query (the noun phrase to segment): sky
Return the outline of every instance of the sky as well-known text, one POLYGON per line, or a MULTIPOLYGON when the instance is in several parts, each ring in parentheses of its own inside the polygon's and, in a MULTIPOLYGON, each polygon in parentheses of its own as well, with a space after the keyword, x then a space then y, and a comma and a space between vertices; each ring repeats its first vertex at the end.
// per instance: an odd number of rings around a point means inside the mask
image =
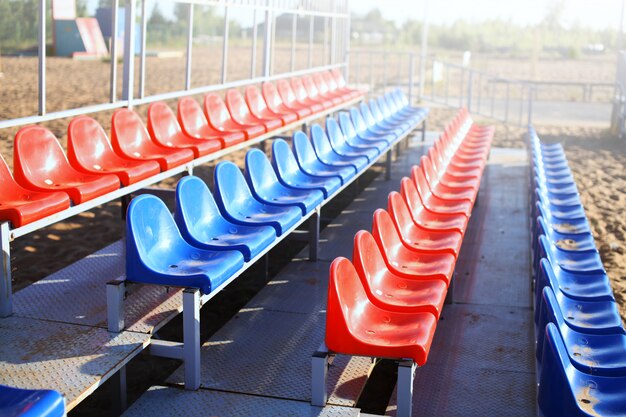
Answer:
MULTIPOLYGON (((618 29, 620 24, 621 9, 623 0, 519 0, 515 1, 505 0, 349 0, 351 10, 356 13, 363 14, 374 8, 378 8, 385 18, 393 20, 400 24, 408 19, 417 20, 423 20, 426 2, 429 21, 438 24, 451 24, 460 19, 478 22, 488 19, 496 19, 509 20, 524 25, 530 25, 540 22, 553 4, 563 2, 564 8, 562 24, 567 27, 577 23, 582 26, 591 27, 595 29, 618 29)), ((149 10, 158 1, 161 9, 166 15, 170 14, 175 2, 168 0, 148 0, 149 10)), ((98 0, 88 0, 88 7, 90 12, 94 11, 98 4, 98 0)))

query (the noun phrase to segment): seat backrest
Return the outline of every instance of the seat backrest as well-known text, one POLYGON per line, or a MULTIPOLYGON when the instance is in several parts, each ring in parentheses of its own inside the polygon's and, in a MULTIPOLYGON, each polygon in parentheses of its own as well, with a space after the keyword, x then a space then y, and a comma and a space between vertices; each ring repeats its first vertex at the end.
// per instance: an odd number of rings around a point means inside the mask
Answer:
POLYGON ((314 163, 318 159, 309 139, 305 133, 301 131, 296 131, 293 136, 292 143, 294 153, 301 166, 303 165, 305 166, 310 163, 314 163))
POLYGON ((214 174, 214 180, 216 192, 215 197, 217 201, 229 212, 237 209, 237 207, 252 199, 252 194, 240 169, 232 161, 222 161, 215 167, 214 174))
POLYGON ((391 109, 389 108, 387 103, 383 96, 379 96, 376 100, 378 104, 378 107, 385 118, 389 116, 393 113, 391 109))
POLYGON ((327 86, 329 91, 331 92, 335 91, 339 89, 338 83, 337 82, 331 73, 327 71, 322 71, 321 74, 327 86))
POLYGON ((326 118, 326 130, 329 140, 333 147, 340 147, 344 144, 346 140, 341 130, 337 121, 331 117, 326 118))
POLYGON ((352 260, 354 266, 358 274, 364 281, 364 289, 368 292, 376 293, 382 286, 382 282, 387 274, 389 273, 384 259, 380 249, 373 235, 363 229, 354 236, 354 242, 352 260))
POLYGON ((352 107, 349 111, 354 128, 355 127, 356 131, 360 133, 366 131, 367 129, 367 125, 361 115, 360 112, 357 107, 352 107))
POLYGON ((320 92, 315 83, 312 76, 308 75, 309 76, 303 76, 302 79, 301 79, 307 94, 309 97, 314 98, 318 97, 320 94, 320 92))
POLYGON ((272 164, 276 172, 281 176, 288 176, 293 173, 300 170, 296 159, 288 143, 282 139, 275 139, 272 144, 272 164))
POLYGON ((248 121, 246 119, 250 117, 250 113, 248 108, 241 93, 236 89, 229 89, 226 94, 226 106, 231 115, 232 119, 239 123, 244 124, 248 121))
POLYGON ((7 198, 14 194, 23 194, 25 190, 16 182, 5 160, 1 154, 0 157, 0 190, 2 190, 2 197, 7 198))
POLYGON ((411 178, 418 193, 423 201, 430 196, 431 190, 429 185, 426 179, 423 174, 422 168, 416 165, 411 168, 411 178))
POLYGON ((347 84, 340 70, 335 68, 330 71, 331 74, 336 83, 338 88, 341 88, 346 87, 347 84))
POLYGON ((277 81, 277 86, 279 94, 283 102, 290 105, 296 102, 297 98, 289 82, 285 79, 277 81))
POLYGON ((217 219, 222 217, 212 194, 204 181, 198 177, 194 176, 186 176, 179 181, 176 189, 175 218, 182 235, 186 238, 191 235, 202 241, 201 237, 207 236, 212 227, 212 223, 217 219))
POLYGON ((363 119, 368 126, 372 126, 376 124, 376 121, 373 115, 370 110, 369 106, 364 102, 361 102, 359 106, 360 112, 363 119))
POLYGON ((129 278, 135 276, 143 270, 141 263, 154 270, 160 270, 176 268, 177 261, 175 248, 179 245, 186 245, 169 210, 162 200, 153 195, 145 194, 134 198, 129 206, 127 213, 127 230, 126 271, 129 278))
POLYGON ((387 93, 382 96, 383 100, 387 103, 387 107, 392 111, 390 112, 394 113, 401 109, 400 108, 392 97, 391 93, 387 93))
POLYGON ((387 210, 398 230, 404 230, 413 226, 414 224, 411 214, 407 205, 404 199, 400 193, 393 190, 388 196, 388 201, 387 210))
POLYGON ((259 89, 255 86, 248 86, 245 90, 245 100, 251 113, 257 117, 261 117, 268 108, 266 103, 259 89))
POLYGON ((369 108, 371 112, 371 113, 377 122, 383 121, 385 118, 384 114, 383 114, 378 105, 377 101, 374 99, 370 99, 368 102, 369 108))
POLYGON ((190 135, 194 135, 202 128, 207 126, 208 122, 203 112, 201 107, 196 100, 190 97, 184 97, 178 100, 178 120, 184 132, 190 135))
POLYGON ((51 185, 66 172, 75 172, 75 170, 70 166, 66 156, 58 140, 50 130, 40 126, 26 126, 18 131, 15 137, 14 148, 14 173, 16 181, 24 186, 33 185, 51 185))
POLYGON ((278 111, 279 107, 283 104, 283 100, 282 100, 280 95, 274 84, 270 82, 266 82, 262 84, 262 90, 263 96, 267 105, 267 107, 274 111, 278 111))
POLYGON ((67 143, 68 153, 68 158, 72 165, 90 170, 100 170, 103 168, 102 161, 105 159, 112 159, 117 160, 121 159, 118 155, 114 153, 106 133, 100 124, 94 119, 88 116, 78 116, 71 121, 68 127, 68 139, 67 143))
POLYGON ((409 210, 412 214, 414 219, 416 218, 415 216, 423 210, 423 203, 420 195, 417 190, 414 182, 410 178, 404 177, 401 181, 401 186, 400 190, 409 210))
POLYGON ((436 184, 438 180, 438 175, 432 170, 432 166, 430 162, 426 156, 422 155, 420 159, 420 169, 427 181, 431 186, 436 184))
POLYGON ((131 110, 122 108, 114 112, 112 119, 112 141, 114 149, 120 149, 123 154, 130 155, 137 157, 141 156, 143 147, 151 142, 148 131, 137 114, 131 110))
POLYGON ((148 113, 147 117, 148 123, 148 130, 152 138, 157 142, 165 146, 172 146, 171 138, 181 133, 181 128, 173 112, 165 102, 154 102, 148 108, 148 113))
POLYGON ((311 140, 314 148, 317 155, 325 155, 333 152, 329 139, 321 126, 317 124, 315 124, 310 127, 311 140))
POLYGON ((340 112, 339 115, 339 123, 342 131, 344 135, 347 139, 351 139, 356 137, 357 133, 348 113, 340 112))
POLYGON ((208 120, 211 125, 215 128, 220 127, 231 118, 227 108, 221 96, 214 93, 210 93, 205 96, 204 101, 204 110, 208 120))
POLYGON ((444 172, 445 168, 441 163, 439 159, 436 154, 436 151, 434 147, 430 147, 427 154, 428 155, 428 159, 431 164, 436 172, 444 172))
POLYGON ((308 98, 308 94, 303 83, 301 79, 297 77, 295 77, 291 79, 291 86, 296 98, 300 101, 304 101, 308 98))
POLYGON ((318 91, 319 94, 324 95, 328 93, 329 92, 329 88, 324 77, 323 73, 318 73, 312 74, 312 80, 314 85, 318 91))
POLYGON ((269 187, 273 184, 278 183, 278 179, 272 166, 265 153, 258 149, 252 149, 246 153, 245 162, 246 177, 251 187, 259 194, 264 189, 269 187))
POLYGON ((403 244, 396 228, 388 212, 383 209, 377 209, 374 213, 373 217, 372 234, 385 258, 386 259, 394 259, 396 254, 403 246, 403 244))

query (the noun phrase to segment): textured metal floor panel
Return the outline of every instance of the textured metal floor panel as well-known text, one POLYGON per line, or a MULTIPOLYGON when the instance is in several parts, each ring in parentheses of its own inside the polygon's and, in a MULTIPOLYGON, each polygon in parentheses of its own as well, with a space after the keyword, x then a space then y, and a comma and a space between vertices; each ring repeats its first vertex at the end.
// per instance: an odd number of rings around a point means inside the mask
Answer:
MULTIPOLYGON (((16 293, 14 297, 15 315, 22 317, 51 320, 106 328, 106 282, 123 275, 123 242, 118 241, 35 283, 16 293)), ((168 292, 162 287, 157 286, 131 285, 129 289, 129 294, 125 302, 125 315, 127 330, 145 333, 150 333, 178 314, 182 307, 182 290, 172 289, 168 292)))
POLYGON ((102 381, 110 377, 125 363, 140 352, 149 342, 149 336, 133 332, 114 334, 100 328, 82 326, 16 317, 0 319, 0 384, 32 389, 50 388, 58 390, 66 397, 68 410, 72 408, 99 386, 102 381))
POLYGON ((237 416, 252 417, 359 417, 358 409, 336 406, 314 407, 305 402, 247 395, 201 389, 194 392, 185 391, 179 388, 154 386, 136 402, 124 413, 124 417, 145 416, 178 416, 201 417, 208 416, 233 417, 237 416))

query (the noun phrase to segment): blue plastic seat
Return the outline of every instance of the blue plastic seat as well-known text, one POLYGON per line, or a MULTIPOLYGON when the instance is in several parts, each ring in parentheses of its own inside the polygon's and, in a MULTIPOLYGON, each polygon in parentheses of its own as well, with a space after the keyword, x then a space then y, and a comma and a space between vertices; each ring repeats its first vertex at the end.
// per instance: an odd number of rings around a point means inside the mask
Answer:
POLYGON ((310 127, 311 141, 315 152, 319 160, 328 165, 341 166, 353 166, 358 173, 370 162, 366 156, 344 156, 340 155, 333 150, 328 137, 322 127, 319 124, 315 124, 310 127))
POLYGON ((341 155, 348 156, 365 156, 368 160, 370 162, 374 161, 380 154, 380 150, 373 146, 356 143, 351 144, 347 141, 336 120, 330 117, 326 119, 326 131, 332 147, 335 152, 341 155))
POLYGON ((393 92, 388 92, 382 96, 391 112, 394 114, 398 114, 403 116, 408 117, 417 122, 421 121, 425 117, 424 113, 421 108, 406 106, 400 103, 396 98, 393 92))
POLYGON ((547 258, 552 265, 557 265, 562 269, 569 272, 583 274, 601 274, 606 273, 598 251, 595 249, 587 251, 569 251, 561 249, 547 240, 544 234, 539 237, 538 255, 542 258, 547 258))
POLYGON ((61 417, 66 415, 65 406, 65 401, 62 395, 56 391, 50 390, 35 390, 23 389, 0 385, 0 416, 13 417, 61 417))
POLYGON ((198 288, 206 295, 227 280, 244 265, 243 255, 237 251, 218 251, 196 248, 184 240, 170 212, 162 200, 152 195, 141 195, 132 200, 127 212, 126 263, 126 279, 135 282, 175 287, 198 288))
POLYGON ((399 126, 387 123, 384 120, 378 123, 372 114, 368 105, 363 101, 359 106, 360 113, 369 130, 376 133, 387 134, 393 134, 399 136, 403 134, 406 130, 399 126))
POLYGON ((317 189, 323 192, 325 200, 342 186, 341 178, 334 175, 330 176, 312 175, 308 174, 301 169, 288 143, 282 139, 276 139, 272 145, 272 165, 280 181, 285 185, 289 187, 301 189, 317 189))
POLYGON ((390 93, 392 98, 395 99, 398 108, 403 109, 407 109, 404 111, 410 111, 414 113, 419 114, 424 118, 426 118, 429 112, 428 108, 416 107, 411 106, 408 98, 403 91, 399 89, 396 89, 390 93))
POLYGON ((276 238, 275 230, 270 226, 245 226, 232 223, 222 216, 212 194, 205 183, 200 178, 193 176, 188 176, 181 179, 177 185, 176 194, 175 220, 184 239, 192 245, 203 249, 220 250, 236 250, 241 252, 246 262, 250 261, 272 243, 276 238))
POLYGON ((575 183, 561 184, 547 184, 543 178, 535 176, 535 182, 536 186, 544 189, 545 191, 559 196, 575 194, 578 194, 578 190, 575 183))
POLYGON ((229 161, 222 161, 216 167, 214 172, 215 194, 216 201, 222 213, 228 220, 237 224, 250 226, 267 225, 274 227, 277 236, 281 236, 286 231, 296 224, 302 217, 302 212, 300 208, 295 206, 286 206, 282 207, 266 204, 255 199, 247 184, 243 174, 235 164, 229 161))
POLYGON ((258 149, 254 149, 247 152, 245 160, 245 175, 253 195, 258 200, 270 205, 281 206, 296 206, 300 208, 303 216, 318 206, 324 199, 324 195, 321 190, 313 189, 305 189, 291 188, 284 185, 279 181, 273 168, 265 153, 258 149))
POLYGON ((532 197, 533 197, 533 203, 540 200, 543 202, 548 203, 555 206, 571 206, 578 205, 582 204, 578 193, 562 194, 556 194, 549 191, 542 187, 535 187, 535 192, 532 197))
POLYGON ((411 128, 413 124, 412 122, 407 120, 399 115, 393 115, 390 117, 388 117, 382 112, 376 99, 370 99, 368 103, 369 108, 371 113, 379 125, 399 127, 405 131, 411 128))
POLYGON ((536 324, 539 322, 540 310, 543 293, 543 288, 547 286, 551 288, 555 294, 560 292, 569 298, 574 300, 589 301, 615 301, 609 279, 606 274, 584 275, 571 273, 563 270, 556 265, 551 264, 548 259, 542 258, 539 263, 535 284, 535 303, 534 320, 536 324))
POLYGON ((389 104, 385 97, 386 96, 379 96, 376 100, 379 108, 383 115, 387 118, 392 118, 409 122, 411 124, 410 128, 414 128, 419 123, 421 119, 418 115, 404 112, 397 112, 389 106, 389 104))
POLYGON ((356 131, 358 136, 364 139, 373 140, 378 140, 382 139, 392 144, 398 140, 399 135, 392 133, 384 133, 382 134, 376 131, 369 130, 367 125, 362 116, 358 108, 352 107, 349 111, 352 124, 356 131))
POLYGON ((563 233, 576 234, 587 233, 591 233, 591 228, 586 218, 562 219, 555 216, 548 210, 545 207, 540 201, 535 202, 536 216, 541 216, 549 227, 558 232, 563 233))
POLYGON ((325 164, 318 158, 307 135, 300 131, 294 134, 292 141, 293 150, 299 165, 302 170, 311 175, 337 176, 341 178, 342 184, 346 183, 348 179, 352 178, 357 172, 356 168, 352 165, 345 166, 325 164))
POLYGON ((352 146, 361 146, 363 145, 376 147, 381 154, 383 152, 390 147, 390 143, 384 140, 369 139, 365 139, 359 136, 356 131, 348 114, 344 112, 339 114, 339 124, 342 132, 347 142, 352 146))
POLYGON ((623 416, 626 409, 626 376, 615 377, 596 375, 580 371, 573 365, 560 333, 555 325, 548 325, 542 332, 546 341, 543 346, 543 352, 544 362, 541 368, 538 390, 538 406, 544 417, 563 416, 573 417, 586 416, 623 416))

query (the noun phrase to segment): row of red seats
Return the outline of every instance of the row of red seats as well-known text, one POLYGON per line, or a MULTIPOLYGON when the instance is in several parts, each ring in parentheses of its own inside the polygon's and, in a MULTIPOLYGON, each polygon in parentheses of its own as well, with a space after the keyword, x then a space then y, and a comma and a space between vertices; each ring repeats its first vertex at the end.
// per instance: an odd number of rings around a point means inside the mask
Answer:
MULTIPOLYGON (((325 344, 331 353, 411 360, 411 386, 413 368, 426 363, 435 330, 453 275, 459 251, 478 192, 494 132, 493 128, 474 125, 464 108, 420 162, 420 166, 413 166, 410 177, 402 178, 400 192, 389 193, 387 210, 379 209, 374 213, 372 233, 362 230, 355 235, 352 261, 345 258, 336 258, 330 267, 325 344)), ((410 415, 410 398, 400 400, 401 390, 399 379, 398 415, 410 415)), ((313 398, 325 398, 325 392, 314 393, 313 398)))
POLYGON ((211 153, 282 128, 301 119, 360 97, 362 92, 348 88, 340 72, 334 69, 294 79, 262 84, 261 91, 255 86, 245 88, 245 96, 235 89, 227 91, 225 100, 215 93, 207 94, 204 99, 204 111, 195 99, 188 97, 179 100, 177 117, 163 101, 149 105, 147 129, 136 113, 128 109, 119 109, 113 115, 110 141, 101 125, 91 117, 83 116, 73 119, 68 126, 68 147, 66 156, 59 142, 52 132, 40 126, 26 126, 16 134, 14 148, 14 178, 5 162, 0 155, 0 182, 2 186, 0 197, 0 221, 10 221, 13 229, 69 208, 72 203, 77 205, 129 185, 211 153))

